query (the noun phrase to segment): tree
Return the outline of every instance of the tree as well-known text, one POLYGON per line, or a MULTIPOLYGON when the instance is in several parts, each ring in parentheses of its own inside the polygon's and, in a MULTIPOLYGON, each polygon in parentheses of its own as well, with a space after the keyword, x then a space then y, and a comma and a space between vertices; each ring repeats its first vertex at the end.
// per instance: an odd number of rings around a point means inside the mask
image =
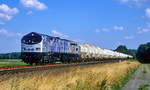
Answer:
POLYGON ((14 52, 12 53, 0 54, 0 59, 20 59, 21 57, 21 53, 19 52, 14 52))
POLYGON ((115 51, 126 54, 133 56, 133 58, 136 58, 136 54, 137 50, 133 49, 129 49, 124 45, 119 45, 115 51))
POLYGON ((150 41, 149 43, 143 44, 142 43, 139 47, 136 55, 139 61, 146 63, 150 63, 150 41))
POLYGON ((136 54, 137 50, 132 49, 128 49, 125 45, 119 45, 115 51, 126 54, 133 56, 135 58, 136 58, 136 54))
POLYGON ((119 45, 115 51, 123 53, 127 53, 128 50, 126 46, 122 45, 120 45, 120 47, 119 45))

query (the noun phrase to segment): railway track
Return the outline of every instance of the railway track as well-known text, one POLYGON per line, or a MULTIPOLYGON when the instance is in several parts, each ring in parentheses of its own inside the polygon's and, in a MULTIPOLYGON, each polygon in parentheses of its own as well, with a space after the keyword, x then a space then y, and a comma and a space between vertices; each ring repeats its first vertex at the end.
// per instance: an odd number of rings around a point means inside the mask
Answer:
MULTIPOLYGON (((27 66, 20 66, 8 67, 4 67, 0 68, 0 75, 8 73, 12 73, 25 72, 33 71, 44 70, 48 70, 56 68, 70 67, 75 66, 82 66, 86 65, 99 64, 109 63, 113 63, 115 61, 111 62, 98 61, 96 62, 91 62, 77 63, 73 63, 59 64, 55 64, 41 65, 27 66)), ((117 62, 116 60, 115 62, 117 62)))

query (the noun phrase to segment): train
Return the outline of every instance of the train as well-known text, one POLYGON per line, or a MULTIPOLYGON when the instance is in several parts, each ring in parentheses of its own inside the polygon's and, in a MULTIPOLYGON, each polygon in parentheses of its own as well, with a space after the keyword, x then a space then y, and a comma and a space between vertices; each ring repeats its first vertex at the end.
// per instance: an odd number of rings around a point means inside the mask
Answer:
POLYGON ((106 62, 111 60, 112 61, 124 60, 126 59, 133 58, 132 56, 114 51, 112 50, 105 49, 92 45, 87 44, 83 44, 73 41, 65 39, 63 39, 59 37, 54 37, 49 35, 37 33, 38 32, 32 32, 23 36, 21 40, 21 57, 24 62, 32 65, 35 64, 44 64, 60 62, 63 63, 71 63, 88 62, 92 62, 97 61, 101 62, 106 61, 106 62))

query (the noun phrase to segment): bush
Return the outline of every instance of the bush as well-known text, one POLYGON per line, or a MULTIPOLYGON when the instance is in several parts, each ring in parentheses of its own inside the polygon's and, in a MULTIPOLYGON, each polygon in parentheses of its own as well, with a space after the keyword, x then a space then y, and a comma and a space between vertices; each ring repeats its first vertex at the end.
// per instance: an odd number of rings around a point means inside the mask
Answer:
POLYGON ((136 56, 139 61, 145 63, 150 63, 150 43, 146 43, 148 44, 141 44, 138 49, 136 56))

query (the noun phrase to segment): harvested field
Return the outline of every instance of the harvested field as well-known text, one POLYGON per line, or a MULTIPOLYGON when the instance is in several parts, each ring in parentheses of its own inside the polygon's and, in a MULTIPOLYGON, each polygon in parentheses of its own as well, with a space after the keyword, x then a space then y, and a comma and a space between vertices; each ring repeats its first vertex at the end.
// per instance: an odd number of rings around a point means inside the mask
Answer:
POLYGON ((8 74, 2 75, 0 77, 0 86, 1 90, 102 90, 115 89, 122 87, 122 86, 127 79, 127 78, 130 74, 136 70, 136 68, 141 64, 135 61, 134 62, 126 61, 125 61, 123 62, 108 64, 99 64, 86 66, 76 67, 68 67, 56 69, 41 71, 37 71, 21 73, 8 74))

